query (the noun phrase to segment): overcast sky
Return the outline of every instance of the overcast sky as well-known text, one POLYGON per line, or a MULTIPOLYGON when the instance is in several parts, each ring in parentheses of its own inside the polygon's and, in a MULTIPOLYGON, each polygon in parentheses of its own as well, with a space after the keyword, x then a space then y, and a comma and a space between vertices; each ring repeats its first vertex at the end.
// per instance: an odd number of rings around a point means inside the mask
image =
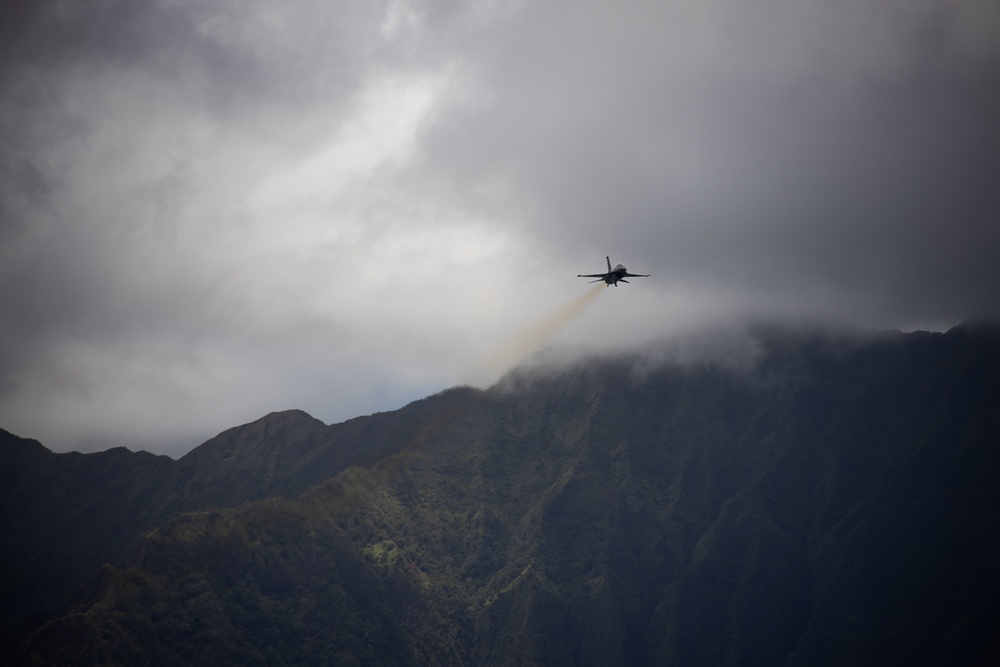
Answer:
POLYGON ((389 409, 463 381, 490 382, 497 370, 482 361, 560 313, 572 312, 555 345, 630 346, 735 314, 828 318, 874 328, 945 329, 971 316, 1000 314, 1000 4, 994 0, 676 0, 665 2, 253 2, 180 0, 65 2, 17 0, 0 10, 0 427, 62 451, 124 446, 177 456, 220 431, 279 409, 300 408, 329 423, 389 409), (602 271, 606 256, 650 277, 605 291, 579 309, 589 285, 575 275, 602 271))

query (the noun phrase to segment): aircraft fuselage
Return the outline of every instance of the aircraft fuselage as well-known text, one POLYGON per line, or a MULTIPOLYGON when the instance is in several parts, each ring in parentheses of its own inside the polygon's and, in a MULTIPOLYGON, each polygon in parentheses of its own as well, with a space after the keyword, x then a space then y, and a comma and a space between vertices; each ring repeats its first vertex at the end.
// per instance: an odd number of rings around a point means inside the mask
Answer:
POLYGON ((604 281, 607 286, 614 285, 617 287, 618 282, 628 283, 629 281, 624 279, 627 277, 648 277, 648 274, 629 274, 624 264, 619 263, 612 270, 609 256, 606 257, 608 272, 603 274, 579 274, 578 277, 585 277, 598 278, 592 282, 604 281))

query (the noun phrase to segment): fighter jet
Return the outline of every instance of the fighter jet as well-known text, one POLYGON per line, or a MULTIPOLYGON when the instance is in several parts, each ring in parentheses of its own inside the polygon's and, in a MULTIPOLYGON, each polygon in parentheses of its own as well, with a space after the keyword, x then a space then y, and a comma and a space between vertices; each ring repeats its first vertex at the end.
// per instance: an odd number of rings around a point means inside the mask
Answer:
POLYGON ((608 272, 603 274, 580 274, 576 277, 590 277, 599 279, 589 282, 598 282, 602 280, 608 285, 615 285, 619 282, 629 283, 623 278, 630 277, 649 277, 650 274, 632 274, 628 273, 626 267, 622 264, 617 264, 613 270, 611 267, 609 255, 606 259, 607 261, 608 272))

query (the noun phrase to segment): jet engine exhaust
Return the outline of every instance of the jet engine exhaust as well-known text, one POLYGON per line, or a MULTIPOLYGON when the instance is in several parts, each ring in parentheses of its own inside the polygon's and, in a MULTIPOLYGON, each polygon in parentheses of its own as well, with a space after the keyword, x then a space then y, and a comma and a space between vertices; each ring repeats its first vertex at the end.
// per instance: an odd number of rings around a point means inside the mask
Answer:
POLYGON ((463 379, 463 383, 482 387, 491 385, 505 373, 522 362, 531 354, 544 346, 558 335, 565 327, 584 313, 587 309, 603 292, 605 287, 603 283, 595 285, 575 299, 558 307, 553 313, 543 318, 515 336, 512 340, 502 343, 485 355, 463 379))
MULTIPOLYGON (((475 408, 483 395, 477 392, 471 395, 455 394, 452 403, 441 406, 436 414, 431 414, 422 428, 400 450, 367 468, 351 467, 319 486, 312 488, 304 497, 322 505, 325 510, 337 515, 358 503, 369 501, 374 493, 391 477, 405 473, 417 452, 443 430, 475 408)), ((482 387, 495 383, 501 376, 554 338, 563 328, 576 319, 604 292, 605 285, 601 282, 571 301, 560 306, 553 312, 526 329, 508 342, 492 350, 460 383, 482 387)))

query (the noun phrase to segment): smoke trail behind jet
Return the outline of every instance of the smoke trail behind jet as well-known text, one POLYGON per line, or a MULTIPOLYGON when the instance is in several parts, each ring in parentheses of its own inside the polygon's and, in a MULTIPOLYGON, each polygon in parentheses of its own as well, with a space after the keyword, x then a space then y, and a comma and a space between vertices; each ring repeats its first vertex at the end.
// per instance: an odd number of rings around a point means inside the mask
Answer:
POLYGON ((570 323, 582 315, 604 290, 606 284, 594 284, 590 289, 571 301, 560 306, 552 313, 516 335, 513 339, 502 343, 485 355, 462 379, 464 383, 476 386, 488 386, 500 378, 504 373, 525 360, 528 356, 548 343, 570 323))
MULTIPOLYGON (((310 491, 303 497, 324 505, 326 510, 338 514, 358 502, 366 502, 371 496, 391 475, 404 474, 419 449, 444 429, 460 419, 476 406, 482 396, 481 392, 457 389, 447 391, 450 400, 436 404, 433 411, 425 416, 426 422, 407 444, 394 454, 367 468, 352 467, 310 491)), ((482 386, 494 383, 508 370, 521 362, 529 355, 553 339, 564 327, 584 313, 602 292, 605 285, 601 282, 574 299, 556 308, 554 312, 538 321, 507 342, 496 347, 462 378, 461 383, 482 386)))

